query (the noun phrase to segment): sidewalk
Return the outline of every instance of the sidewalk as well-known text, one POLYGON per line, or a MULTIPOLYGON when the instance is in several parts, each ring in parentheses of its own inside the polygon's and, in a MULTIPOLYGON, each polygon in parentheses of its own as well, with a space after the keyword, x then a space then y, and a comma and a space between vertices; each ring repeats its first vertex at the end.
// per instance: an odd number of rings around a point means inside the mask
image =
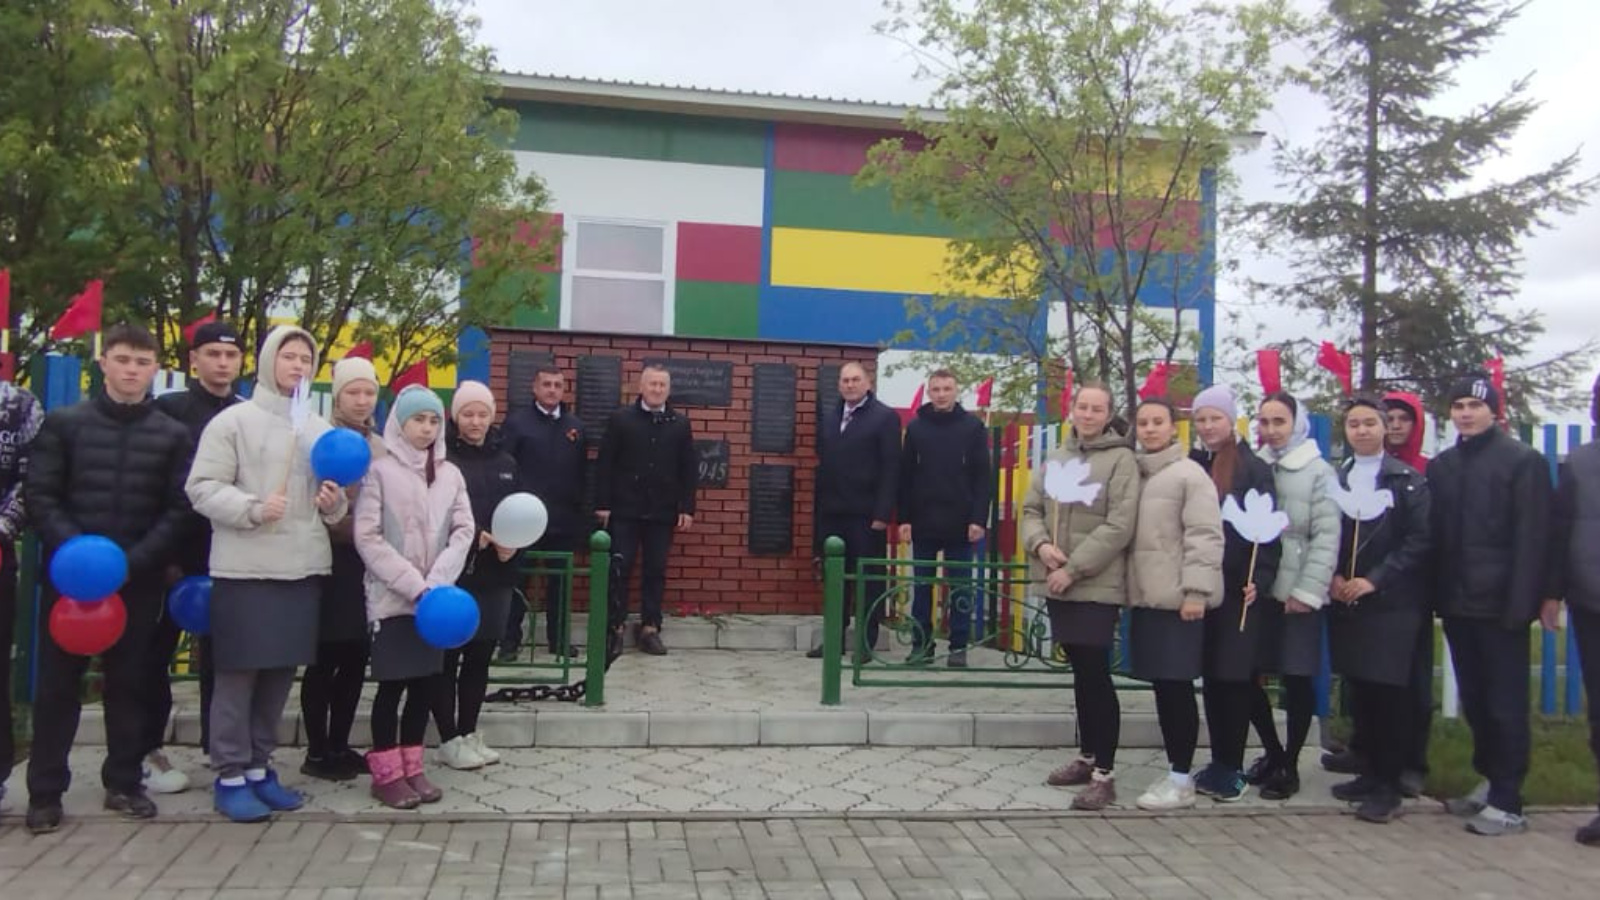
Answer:
POLYGON ((1417 813, 1385 827, 1366 826, 1347 816, 970 819, 943 821, 804 819, 733 821, 330 823, 289 819, 269 826, 101 823, 72 825, 57 834, 33 838, 17 827, 0 828, 0 895, 55 900, 355 900, 359 898, 465 900, 647 900, 755 898, 837 900, 1065 900, 1069 898, 1214 898, 1218 900, 1403 898, 1407 900, 1487 900, 1593 896, 1599 853, 1570 841, 1578 815, 1536 815, 1531 834, 1492 841, 1468 835, 1448 816, 1417 813))

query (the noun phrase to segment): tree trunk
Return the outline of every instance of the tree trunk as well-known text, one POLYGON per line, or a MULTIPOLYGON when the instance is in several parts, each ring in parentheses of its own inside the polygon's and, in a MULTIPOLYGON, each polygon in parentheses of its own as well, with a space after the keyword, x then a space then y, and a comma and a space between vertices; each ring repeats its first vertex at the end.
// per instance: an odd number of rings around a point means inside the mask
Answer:
POLYGON ((1379 306, 1377 292, 1379 234, 1377 218, 1378 214, 1380 170, 1379 137, 1379 106, 1381 94, 1379 66, 1376 45, 1369 41, 1366 46, 1367 56, 1366 84, 1367 94, 1364 112, 1364 124, 1366 143, 1363 165, 1363 211, 1362 262, 1360 308, 1360 360, 1359 387, 1369 389, 1376 383, 1379 306))

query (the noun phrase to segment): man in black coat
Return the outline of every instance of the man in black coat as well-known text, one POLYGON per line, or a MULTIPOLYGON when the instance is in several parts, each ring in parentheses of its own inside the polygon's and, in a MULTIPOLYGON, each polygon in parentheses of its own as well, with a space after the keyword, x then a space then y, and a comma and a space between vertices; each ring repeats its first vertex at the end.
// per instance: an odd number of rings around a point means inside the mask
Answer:
POLYGON ((689 420, 667 402, 671 391, 670 375, 663 367, 647 366, 641 374, 639 400, 618 409, 609 419, 597 458, 596 516, 608 529, 613 541, 608 655, 620 653, 623 628, 628 610, 628 586, 635 558, 642 554, 640 649, 651 655, 667 654, 660 636, 667 564, 674 530, 686 531, 692 528, 699 469, 689 420))
MULTIPOLYGON (((25 490, 30 521, 45 549, 46 563, 65 542, 80 535, 100 535, 115 541, 127 554, 128 578, 120 593, 128 614, 122 637, 102 655, 107 757, 102 769, 106 808, 132 819, 149 819, 158 812, 141 784, 141 760, 147 749, 147 708, 154 700, 147 659, 164 605, 167 572, 185 535, 190 507, 183 489, 192 453, 189 431, 156 408, 148 393, 157 369, 157 343, 145 329, 125 324, 107 329, 100 364, 105 378, 103 391, 80 403, 49 412, 34 444, 25 490)), ((66 652, 48 638, 39 641, 32 746, 27 775, 30 798, 26 822, 34 834, 57 830, 62 818, 61 798, 71 783, 68 759, 79 723, 81 681, 90 660, 66 652)), ((60 597, 46 579, 41 623, 60 597)))
MULTIPOLYGON (((562 371, 553 365, 538 367, 532 387, 534 403, 530 408, 515 409, 508 414, 503 429, 504 448, 516 461, 523 489, 543 500, 550 520, 545 534, 531 549, 536 551, 574 553, 582 549, 591 526, 583 507, 588 461, 583 423, 563 401, 567 385, 562 371)), ((570 654, 570 625, 563 617, 562 595, 564 574, 554 572, 546 577, 546 644, 552 655, 570 654)), ((522 640, 522 623, 527 607, 514 601, 500 651, 503 660, 515 660, 522 640)))
MULTIPOLYGON (((901 428, 898 413, 876 399, 864 366, 853 362, 841 367, 838 386, 841 402, 825 412, 819 434, 814 507, 817 516, 814 553, 820 558, 826 537, 837 536, 844 540, 847 572, 855 573, 860 559, 884 558, 887 552, 887 528, 895 508, 901 447, 901 428)), ((864 635, 858 628, 857 656, 863 658, 874 648, 888 599, 883 571, 870 566, 864 589, 868 609, 864 635)), ((852 605, 848 596, 842 626, 848 627, 852 605)), ((820 644, 806 655, 820 659, 824 653, 820 644)))
MULTIPOLYGON (((914 560, 933 560, 942 553, 948 580, 968 577, 976 543, 984 537, 993 485, 987 432, 980 420, 965 411, 957 401, 959 389, 954 373, 942 368, 930 374, 927 387, 928 398, 906 430, 900 463, 899 512, 901 540, 911 542, 914 560)), ((972 589, 958 586, 950 592, 948 667, 966 668, 966 652, 975 606, 972 589)), ((916 642, 908 662, 927 663, 935 653, 932 617, 933 583, 919 581, 914 588, 913 615, 917 625, 916 642)), ((918 579, 934 577, 934 566, 917 567, 918 579)))
MULTIPOLYGON (((1540 619, 1546 629, 1559 628, 1561 602, 1566 603, 1579 652, 1588 707, 1591 752, 1600 767, 1600 553, 1596 552, 1600 545, 1600 441, 1593 441, 1570 451, 1561 472, 1556 495, 1549 571, 1550 579, 1540 619)), ((1600 815, 1578 829, 1575 836, 1578 843, 1600 847, 1600 815)), ((1600 379, 1595 380, 1591 419, 1600 428, 1600 379)))
MULTIPOLYGON (((188 428, 191 453, 208 423, 223 409, 242 400, 234 390, 243 363, 238 331, 229 323, 214 321, 197 327, 190 341, 189 362, 194 374, 184 390, 160 395, 154 402, 156 408, 188 428)), ((155 697, 148 710, 144 785, 152 793, 176 793, 188 787, 188 777, 170 763, 162 749, 172 706, 170 662, 182 632, 169 614, 160 617, 148 661, 155 697)), ((191 511, 176 559, 166 575, 169 585, 187 576, 209 576, 211 520, 191 511)), ((200 691, 201 748, 209 748, 209 710, 214 672, 208 638, 196 637, 200 691)))
POLYGON ((1456 815, 1468 817, 1467 830, 1489 836, 1525 832, 1521 790, 1528 770, 1530 750, 1530 625, 1540 612, 1548 559, 1552 490, 1546 462, 1540 454, 1503 433, 1495 424, 1503 399, 1485 374, 1477 373, 1460 380, 1450 391, 1450 415, 1459 435, 1457 443, 1439 454, 1429 465, 1428 478, 1432 490, 1433 582, 1435 601, 1451 651, 1463 710, 1474 739, 1474 769, 1486 780, 1468 796, 1451 800, 1446 806, 1456 815))

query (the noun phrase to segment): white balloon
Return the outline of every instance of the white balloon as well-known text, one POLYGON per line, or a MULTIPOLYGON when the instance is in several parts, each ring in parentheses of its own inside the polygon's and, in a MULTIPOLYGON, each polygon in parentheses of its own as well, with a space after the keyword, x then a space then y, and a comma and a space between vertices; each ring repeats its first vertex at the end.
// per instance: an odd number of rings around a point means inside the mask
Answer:
POLYGON ((495 542, 502 546, 518 549, 523 549, 536 543, 544 534, 548 525, 548 512, 542 501, 532 493, 518 492, 506 496, 497 506, 492 517, 491 533, 495 542))

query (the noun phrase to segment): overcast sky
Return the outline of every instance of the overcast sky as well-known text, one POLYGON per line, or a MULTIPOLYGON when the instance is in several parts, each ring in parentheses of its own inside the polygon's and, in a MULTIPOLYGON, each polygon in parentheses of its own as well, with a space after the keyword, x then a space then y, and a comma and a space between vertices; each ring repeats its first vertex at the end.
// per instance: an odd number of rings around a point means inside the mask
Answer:
MULTIPOLYGON (((475 0, 485 39, 496 51, 501 69, 586 78, 633 80, 690 86, 912 103, 925 99, 928 87, 915 79, 916 61, 905 47, 872 31, 882 14, 881 0, 808 0, 804 3, 748 0, 475 0)), ((1460 86, 1447 100, 1453 107, 1492 100, 1517 78, 1532 74, 1531 94, 1544 104, 1510 148, 1509 155, 1487 168, 1486 177, 1516 177, 1586 144, 1584 172, 1600 172, 1600 58, 1592 43, 1600 28, 1600 3, 1593 0, 1533 0, 1489 53, 1461 73, 1460 86)), ((1527 243, 1522 302, 1543 310, 1550 335, 1538 350, 1547 352, 1600 337, 1600 209, 1592 206, 1527 243)), ((1261 130, 1295 143, 1311 142, 1321 118, 1317 109, 1299 97, 1284 97, 1260 124, 1261 130)), ((1246 198, 1270 197, 1275 189, 1268 151, 1263 148, 1235 162, 1246 198)), ((1306 333, 1288 315, 1268 315, 1269 339, 1306 333)), ((1267 274, 1277 269, 1272 260, 1241 259, 1247 271, 1267 274)), ((1226 308, 1237 295, 1223 284, 1218 298, 1226 308)), ((1321 6, 1314 0, 1297 0, 1307 9, 1321 6)))

